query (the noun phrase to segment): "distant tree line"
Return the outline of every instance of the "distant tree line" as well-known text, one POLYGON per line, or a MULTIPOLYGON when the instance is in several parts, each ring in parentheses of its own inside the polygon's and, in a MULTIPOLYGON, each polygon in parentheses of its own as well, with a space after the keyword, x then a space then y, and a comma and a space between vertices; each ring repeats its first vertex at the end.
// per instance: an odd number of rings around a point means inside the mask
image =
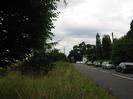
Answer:
POLYGON ((131 23, 130 29, 125 36, 122 37, 118 39, 113 37, 113 32, 112 35, 112 41, 109 35, 104 35, 102 39, 100 37, 99 33, 97 33, 96 38, 96 45, 86 44, 83 42, 78 45, 75 45, 73 48, 73 50, 71 50, 69 55, 68 56, 68 57, 71 62, 82 61, 84 55, 85 56, 86 56, 89 62, 90 61, 111 61, 116 65, 117 65, 121 62, 133 62, 133 20, 131 23), (82 45, 83 47, 80 46, 82 45))
POLYGON ((75 45, 73 48, 73 50, 71 50, 68 56, 68 57, 71 62, 82 61, 83 57, 83 56, 87 58, 88 61, 91 61, 100 60, 98 61, 103 60, 108 60, 112 57, 109 56, 111 56, 112 48, 112 43, 109 35, 104 35, 102 39, 102 43, 101 40, 100 36, 97 32, 96 39, 96 45, 86 44, 85 43, 85 42, 80 43, 79 45, 75 45))

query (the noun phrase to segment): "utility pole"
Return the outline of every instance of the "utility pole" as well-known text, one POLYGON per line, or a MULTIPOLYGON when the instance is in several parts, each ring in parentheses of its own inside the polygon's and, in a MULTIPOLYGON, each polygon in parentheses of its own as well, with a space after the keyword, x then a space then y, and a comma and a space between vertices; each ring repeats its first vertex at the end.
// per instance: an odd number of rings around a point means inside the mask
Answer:
POLYGON ((114 35, 112 31, 112 41, 114 44, 114 35))

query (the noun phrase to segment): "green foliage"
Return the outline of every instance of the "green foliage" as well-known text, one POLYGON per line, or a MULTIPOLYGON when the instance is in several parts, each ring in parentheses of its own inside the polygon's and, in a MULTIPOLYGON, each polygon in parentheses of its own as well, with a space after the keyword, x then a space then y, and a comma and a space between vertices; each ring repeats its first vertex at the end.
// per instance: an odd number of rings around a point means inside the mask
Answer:
POLYGON ((78 45, 73 46, 73 50, 71 50, 68 56, 68 58, 71 62, 82 61, 83 57, 84 54, 85 56, 86 52, 86 44, 83 42, 78 45))
POLYGON ((133 39, 129 39, 125 36, 126 37, 123 37, 118 40, 114 42, 113 47, 113 53, 112 58, 113 62, 117 65, 121 62, 133 62, 133 56, 132 58, 133 52, 133 39))
POLYGON ((61 61, 67 61, 66 55, 63 53, 59 52, 59 50, 57 49, 53 49, 50 53, 50 60, 52 60, 52 62, 61 61))
POLYGON ((85 76, 78 71, 71 65, 67 63, 59 62, 55 65, 56 69, 45 76, 35 77, 36 78, 29 76, 23 76, 18 73, 12 73, 8 76, 0 79, 0 99, 115 99, 114 97, 110 95, 103 89, 90 80, 87 79, 89 78, 85 76))
POLYGON ((86 53, 86 46, 85 42, 83 42, 79 44, 80 53, 83 55, 87 54, 86 53))
POLYGON ((69 61, 71 62, 82 61, 83 57, 83 55, 87 57, 88 60, 93 61, 95 58, 95 46, 90 44, 86 44, 83 42, 78 45, 75 45, 73 48, 73 50, 71 50, 68 56, 69 61))
POLYGON ((102 58, 102 46, 100 36, 97 32, 96 39, 96 60, 101 60, 102 58))
POLYGON ((54 49, 52 50, 48 53, 47 51, 47 53, 43 50, 36 52, 34 54, 31 58, 25 61, 20 65, 20 69, 23 75, 24 74, 34 74, 32 75, 41 74, 46 74, 54 68, 54 64, 53 63, 57 61, 67 61, 67 59, 65 55, 66 54, 64 54, 60 52, 58 51, 60 50, 54 49))
POLYGON ((112 46, 111 40, 109 35, 104 35, 102 39, 102 47, 103 59, 105 60, 109 60, 111 58, 112 46))
POLYGON ((131 39, 133 38, 133 19, 130 25, 130 29, 127 34, 127 37, 131 39))
POLYGON ((86 45, 86 54, 88 61, 94 61, 95 60, 95 56, 96 52, 95 49, 95 45, 87 44, 86 45))
POLYGON ((52 63, 54 62, 51 60, 51 58, 50 54, 45 52, 46 51, 38 51, 40 52, 35 52, 33 56, 29 59, 23 62, 20 66, 20 70, 22 73, 23 74, 34 74, 32 75, 41 74, 45 74, 49 72, 51 69, 52 71, 53 65, 52 63))
MULTIPOLYGON (((77 59, 76 58, 77 51, 71 50, 69 53, 68 58, 70 62, 75 63, 77 59)), ((79 58, 79 55, 78 56, 79 58)))
POLYGON ((0 67, 0 77, 6 76, 8 73, 7 69, 5 68, 0 67))
POLYGON ((133 22, 132 20, 130 29, 126 36, 123 37, 114 41, 113 48, 112 61, 113 59, 114 64, 118 65, 120 62, 133 62, 133 22))
POLYGON ((51 30, 54 26, 53 25, 53 21, 57 15, 56 11, 55 11, 57 7, 55 2, 60 0, 11 0, 13 1, 7 0, 1 0, 0 3, 0 66, 8 65, 6 64, 8 63, 12 63, 17 61, 18 60, 23 60, 28 57, 30 57, 30 54, 34 52, 34 50, 38 50, 43 49, 46 43, 46 40, 51 38, 53 34, 52 35, 51 30))

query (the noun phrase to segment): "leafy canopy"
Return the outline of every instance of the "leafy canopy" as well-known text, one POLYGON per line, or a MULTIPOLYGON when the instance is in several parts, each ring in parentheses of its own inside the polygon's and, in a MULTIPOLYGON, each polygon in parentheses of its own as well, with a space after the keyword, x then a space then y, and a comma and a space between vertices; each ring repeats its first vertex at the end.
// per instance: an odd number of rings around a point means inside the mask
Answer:
POLYGON ((53 23, 53 21, 57 15, 56 8, 57 8, 56 3, 56 2, 60 0, 0 0, 0 65, 2 66, 6 63, 10 63, 15 62, 18 60, 23 60, 27 57, 30 57, 32 53, 36 50, 40 50, 45 48, 46 43, 47 39, 51 39, 52 36, 51 29, 54 28, 53 23))

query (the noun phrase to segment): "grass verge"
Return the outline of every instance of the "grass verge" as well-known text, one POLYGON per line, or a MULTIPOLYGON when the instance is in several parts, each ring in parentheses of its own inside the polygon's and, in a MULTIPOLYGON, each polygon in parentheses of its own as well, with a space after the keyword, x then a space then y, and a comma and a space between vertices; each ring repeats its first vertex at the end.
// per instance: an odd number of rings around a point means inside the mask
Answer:
POLYGON ((57 64, 56 62, 56 66, 55 70, 51 71, 48 75, 34 78, 34 77, 21 76, 19 73, 11 73, 6 77, 0 79, 0 99, 115 99, 114 97, 110 95, 103 89, 95 84, 93 81, 89 80, 88 79, 87 77, 82 74, 71 65, 72 64, 62 62, 58 62, 57 64))

